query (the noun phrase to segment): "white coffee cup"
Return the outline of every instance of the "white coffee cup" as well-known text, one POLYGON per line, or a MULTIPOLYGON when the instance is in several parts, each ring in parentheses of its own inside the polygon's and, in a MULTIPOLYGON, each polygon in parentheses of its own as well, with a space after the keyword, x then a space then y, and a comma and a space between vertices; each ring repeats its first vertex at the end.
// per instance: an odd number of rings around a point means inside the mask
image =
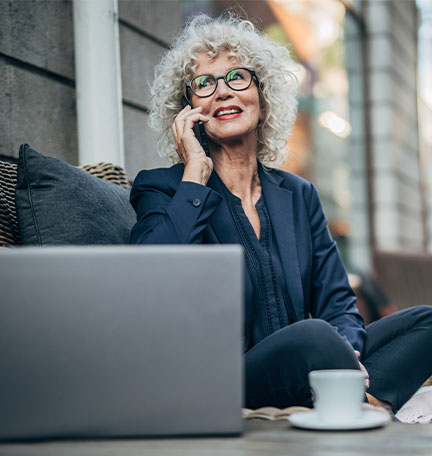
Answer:
POLYGON ((318 370, 309 372, 309 382, 312 390, 314 406, 317 413, 318 420, 327 423, 336 423, 356 420, 361 415, 362 409, 362 404, 365 394, 365 376, 363 372, 359 370, 336 370, 318 370))

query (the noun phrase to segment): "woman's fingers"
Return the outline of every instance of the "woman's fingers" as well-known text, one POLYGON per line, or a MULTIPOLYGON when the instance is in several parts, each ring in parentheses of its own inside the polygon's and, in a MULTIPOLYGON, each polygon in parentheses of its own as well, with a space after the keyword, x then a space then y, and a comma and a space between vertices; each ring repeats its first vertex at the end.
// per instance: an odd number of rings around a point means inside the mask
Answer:
POLYGON ((176 145, 177 151, 181 159, 185 166, 182 180, 206 185, 213 169, 213 162, 205 153, 193 130, 194 123, 200 121, 207 123, 210 119, 202 114, 202 107, 192 109, 189 105, 178 114, 173 124, 172 129, 176 145))
POLYGON ((370 386, 370 382, 369 375, 366 369, 362 363, 360 363, 361 369, 364 372, 365 376, 365 380, 366 388, 367 390, 370 386))
MULTIPOLYGON (((370 386, 370 380, 369 375, 364 365, 359 361, 360 367, 365 376, 365 380, 366 388, 367 390, 370 386)), ((354 350, 355 354, 356 354, 357 358, 360 358, 360 352, 356 350, 354 350)))
POLYGON ((200 107, 192 109, 189 105, 178 114, 172 126, 173 135, 176 145, 177 151, 182 161, 186 164, 189 159, 195 156, 201 156, 204 152, 193 131, 194 123, 199 121, 208 122, 209 118, 201 114, 202 108, 200 107))

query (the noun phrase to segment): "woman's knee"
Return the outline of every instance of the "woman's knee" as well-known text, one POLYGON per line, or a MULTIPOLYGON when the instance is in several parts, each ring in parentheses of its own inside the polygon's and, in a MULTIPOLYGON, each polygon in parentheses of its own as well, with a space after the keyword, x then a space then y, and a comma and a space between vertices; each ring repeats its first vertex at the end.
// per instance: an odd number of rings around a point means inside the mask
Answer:
POLYGON ((400 312, 406 315, 405 316, 413 318, 416 323, 422 323, 422 322, 427 324, 432 325, 432 306, 428 305, 421 305, 413 307, 406 309, 400 312))
POLYGON ((355 357, 352 349, 349 345, 339 334, 336 328, 324 320, 314 319, 309 319, 298 322, 288 327, 290 331, 288 338, 281 337, 278 349, 286 354, 294 355, 296 358, 305 357, 308 359, 319 359, 325 363, 328 360, 332 360, 336 357, 340 357, 340 353, 348 353, 348 357, 351 355, 355 357))
POLYGON ((296 338, 300 343, 312 346, 317 345, 321 347, 327 343, 344 342, 338 332, 336 327, 323 320, 317 319, 309 319, 294 324, 293 327, 297 330, 296 338))
POLYGON ((428 305, 421 305, 413 308, 417 313, 425 318, 432 319, 432 306, 428 305))

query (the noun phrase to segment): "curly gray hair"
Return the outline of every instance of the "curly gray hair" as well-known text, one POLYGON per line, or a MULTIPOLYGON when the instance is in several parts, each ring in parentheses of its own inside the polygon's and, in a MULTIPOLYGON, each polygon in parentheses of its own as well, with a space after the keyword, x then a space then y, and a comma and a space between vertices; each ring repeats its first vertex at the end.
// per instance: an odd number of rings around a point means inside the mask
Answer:
POLYGON ((252 22, 242 19, 231 13, 226 13, 215 20, 204 14, 193 17, 155 68, 155 79, 151 89, 152 98, 149 125, 159 131, 158 150, 159 154, 175 163, 179 161, 171 129, 175 118, 181 109, 180 98, 185 92, 185 83, 195 75, 199 55, 204 52, 211 58, 216 58, 220 51, 226 51, 238 60, 240 64, 255 71, 261 84, 260 103, 264 114, 258 126, 258 146, 257 157, 263 165, 278 165, 286 159, 286 145, 295 121, 297 106, 297 80, 293 72, 294 63, 287 48, 274 42, 256 29, 252 22))

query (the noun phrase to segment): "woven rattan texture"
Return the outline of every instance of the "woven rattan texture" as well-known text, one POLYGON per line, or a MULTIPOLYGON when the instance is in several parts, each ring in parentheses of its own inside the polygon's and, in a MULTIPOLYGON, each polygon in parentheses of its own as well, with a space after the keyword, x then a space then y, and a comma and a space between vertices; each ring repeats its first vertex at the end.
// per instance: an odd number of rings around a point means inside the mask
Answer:
MULTIPOLYGON (((12 247, 20 244, 15 205, 15 190, 17 179, 17 165, 0 161, 0 247, 12 247)), ((108 163, 99 163, 92 165, 84 165, 79 168, 97 177, 116 184, 126 188, 131 188, 124 171, 121 167, 108 163)))
POLYGON ((101 178, 105 180, 119 185, 125 188, 130 188, 130 184, 124 171, 121 167, 108 163, 101 162, 93 165, 84 165, 79 168, 97 177, 101 178))
POLYGON ((17 178, 17 165, 0 161, 0 247, 10 247, 19 244, 19 237, 17 220, 15 206, 15 189, 17 178))

